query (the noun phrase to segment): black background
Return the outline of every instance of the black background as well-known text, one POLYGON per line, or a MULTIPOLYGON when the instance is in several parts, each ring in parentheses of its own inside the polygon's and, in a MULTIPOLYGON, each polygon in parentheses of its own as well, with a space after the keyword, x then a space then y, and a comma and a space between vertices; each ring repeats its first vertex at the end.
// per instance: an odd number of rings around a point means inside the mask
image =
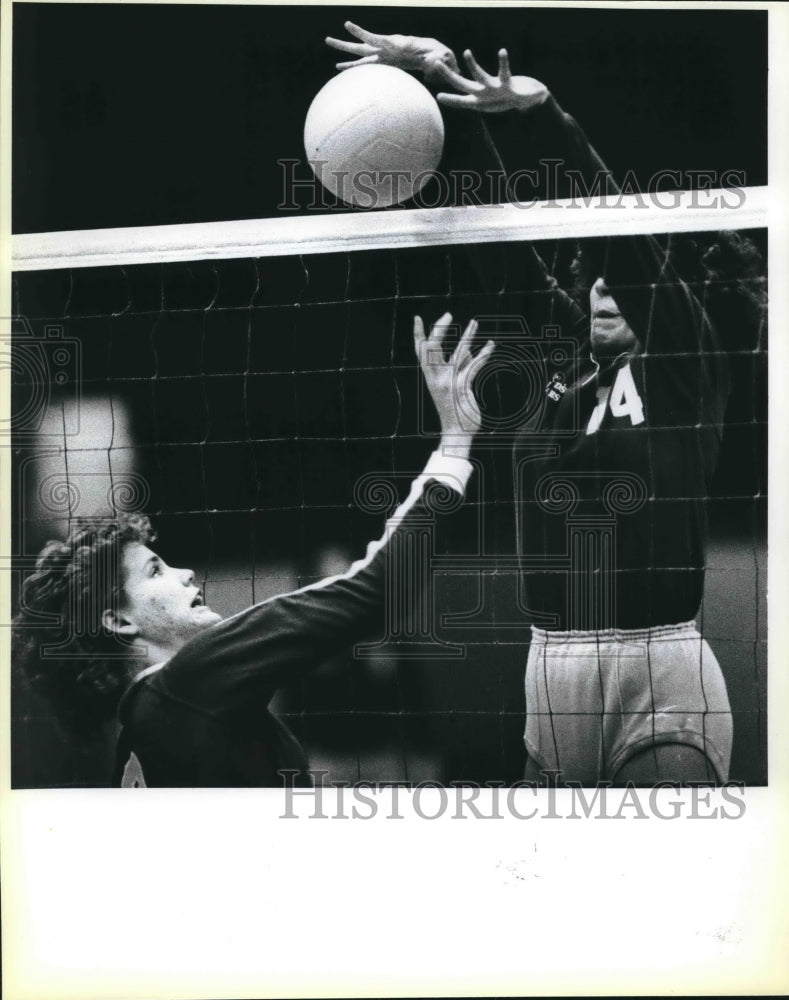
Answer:
MULTIPOLYGON (((713 10, 445 9, 316 7, 304 5, 265 7, 138 5, 14 5, 14 90, 13 231, 26 232, 258 218, 275 214, 283 179, 276 160, 303 156, 302 129, 308 105, 343 56, 324 46, 324 36, 347 37, 342 24, 348 17, 372 30, 439 37, 458 54, 469 45, 485 67, 493 69, 500 46, 508 47, 514 71, 540 78, 586 129, 616 177, 632 169, 644 186, 656 170, 744 170, 748 186, 767 183, 766 12, 713 10)), ((448 147, 468 121, 468 113, 446 110, 448 147)))

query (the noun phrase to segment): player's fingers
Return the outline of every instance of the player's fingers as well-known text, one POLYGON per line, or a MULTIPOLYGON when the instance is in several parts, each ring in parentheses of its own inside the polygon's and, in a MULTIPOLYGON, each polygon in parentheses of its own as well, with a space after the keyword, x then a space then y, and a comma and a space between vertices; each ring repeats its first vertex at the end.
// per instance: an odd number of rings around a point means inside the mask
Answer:
POLYGON ((326 44, 335 49, 352 54, 363 56, 373 54, 375 50, 373 46, 356 42, 351 42, 327 36, 325 40, 326 44))
POLYGON ((379 62, 379 56, 376 54, 349 61, 336 64, 336 68, 339 70, 345 70, 362 65, 374 64, 379 62))
POLYGON ((506 49, 502 48, 498 53, 499 63, 499 79, 502 84, 509 84, 512 76, 508 53, 506 49))
POLYGON ((431 330, 430 339, 435 345, 440 346, 442 345, 449 327, 452 322, 452 313, 446 312, 434 323, 431 330))
POLYGON ((459 367, 463 367, 472 360, 471 347, 472 342, 478 330, 478 320, 472 319, 468 324, 461 337, 455 352, 455 360, 459 367))
POLYGON ((455 94, 439 93, 437 96, 437 101, 447 107, 462 108, 473 108, 478 106, 478 100, 477 96, 473 94, 459 95, 455 94))
POLYGON ((476 61, 471 50, 464 51, 464 59, 472 76, 481 84, 488 85, 493 82, 490 76, 476 61))
POLYGON ((483 368, 496 346, 494 341, 488 341, 485 346, 481 349, 469 364, 464 368, 462 373, 463 383, 465 391, 471 391, 471 387, 481 369, 483 368))
POLYGON ((443 63, 436 61, 431 64, 431 70, 441 77, 445 82, 459 90, 466 92, 475 92, 481 89, 481 85, 474 81, 468 79, 449 67, 443 63))
POLYGON ((346 21, 344 24, 345 29, 351 34, 363 41, 373 45, 379 45, 385 36, 370 32, 350 21, 346 21))
POLYGON ((418 357, 420 354, 422 345, 425 341, 424 323, 421 317, 415 314, 414 319, 413 330, 415 347, 418 357))
POLYGON ((459 81, 466 82, 460 73, 456 61, 453 66, 448 64, 442 60, 438 59, 434 59, 429 62, 430 72, 436 77, 440 77, 450 84, 457 86, 459 81))
POLYGON ((489 340, 480 351, 479 351, 474 360, 474 365, 475 371, 482 367, 494 351, 495 351, 496 345, 495 341, 489 340))

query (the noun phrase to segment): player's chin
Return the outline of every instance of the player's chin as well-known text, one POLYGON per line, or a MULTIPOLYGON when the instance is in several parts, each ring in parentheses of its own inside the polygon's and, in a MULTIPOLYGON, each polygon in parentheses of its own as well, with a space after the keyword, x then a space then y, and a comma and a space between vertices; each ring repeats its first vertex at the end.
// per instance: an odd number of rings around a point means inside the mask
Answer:
POLYGON ((190 608, 190 619, 197 627, 203 628, 212 626, 221 621, 221 616, 206 605, 198 605, 190 608))
POLYGON ((607 354, 629 350, 635 345, 635 337, 626 324, 619 324, 604 320, 592 326, 591 335, 591 344, 593 352, 597 354, 607 354))

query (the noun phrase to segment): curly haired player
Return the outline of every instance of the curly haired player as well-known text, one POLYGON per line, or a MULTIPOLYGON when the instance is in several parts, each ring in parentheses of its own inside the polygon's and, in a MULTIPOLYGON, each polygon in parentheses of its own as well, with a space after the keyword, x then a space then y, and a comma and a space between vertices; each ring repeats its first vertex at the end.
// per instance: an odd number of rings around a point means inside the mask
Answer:
POLYGON ((55 705, 64 721, 83 731, 119 716, 120 725, 115 781, 124 785, 199 787, 281 785, 280 771, 298 772, 294 784, 309 784, 307 759, 295 736, 267 707, 276 690, 382 626, 387 605, 387 558, 395 539, 428 514, 426 492, 432 484, 462 494, 472 469, 466 458, 481 419, 471 382, 495 346, 490 342, 472 356, 477 324, 470 322, 451 357, 444 360, 442 343, 453 318, 445 313, 426 337, 420 317, 413 321, 416 351, 441 424, 442 442, 390 520, 382 538, 370 544, 366 554, 345 573, 267 600, 223 621, 204 602, 191 570, 170 567, 149 546, 156 539, 147 517, 137 514, 80 525, 66 541, 51 541, 40 554, 35 572, 24 582, 23 609, 15 624, 15 648, 27 676, 55 705), (53 628, 40 626, 42 615, 56 615, 60 624, 53 628))
MULTIPOLYGON (((714 654, 695 626, 704 581, 707 498, 719 453, 729 388, 727 365, 706 300, 703 308, 653 237, 588 240, 577 269, 588 290, 590 318, 557 284, 535 252, 532 257, 534 288, 552 296, 552 320, 570 337, 585 328, 585 344, 572 368, 550 371, 542 426, 523 428, 513 449, 519 549, 528 606, 534 622, 525 679, 527 778, 539 782, 552 772, 560 781, 653 784, 727 779, 732 745, 732 718, 724 679, 714 654)), ((468 50, 463 54, 471 78, 460 76, 453 54, 437 40, 373 34, 349 22, 345 26, 358 42, 327 41, 329 45, 359 57, 338 67, 346 70, 361 62, 381 62, 424 73, 429 82, 449 84, 461 93, 438 93, 438 100, 448 107, 484 113, 516 112, 528 119, 530 148, 582 179, 586 190, 617 196, 617 185, 575 121, 563 112, 541 81, 512 74, 506 49, 499 52, 498 75, 486 74, 468 50)), ((705 254, 706 288, 712 292, 722 256, 749 256, 752 247, 730 235, 705 254)), ((764 306, 756 293, 750 303, 759 312, 764 306)))

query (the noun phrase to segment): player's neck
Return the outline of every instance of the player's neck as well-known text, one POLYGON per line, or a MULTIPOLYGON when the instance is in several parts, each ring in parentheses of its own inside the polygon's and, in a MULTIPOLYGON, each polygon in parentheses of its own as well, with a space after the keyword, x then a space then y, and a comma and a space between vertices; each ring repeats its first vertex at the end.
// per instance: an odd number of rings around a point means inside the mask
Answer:
POLYGON ((142 669, 147 669, 154 666, 161 666, 173 657, 181 647, 182 643, 175 643, 162 645, 138 638, 134 640, 134 647, 140 654, 139 662, 142 669))
POLYGON ((604 353, 591 353, 591 359, 597 367, 596 377, 597 383, 605 385, 612 382, 617 372, 630 356, 630 351, 626 350, 609 356, 604 353))

